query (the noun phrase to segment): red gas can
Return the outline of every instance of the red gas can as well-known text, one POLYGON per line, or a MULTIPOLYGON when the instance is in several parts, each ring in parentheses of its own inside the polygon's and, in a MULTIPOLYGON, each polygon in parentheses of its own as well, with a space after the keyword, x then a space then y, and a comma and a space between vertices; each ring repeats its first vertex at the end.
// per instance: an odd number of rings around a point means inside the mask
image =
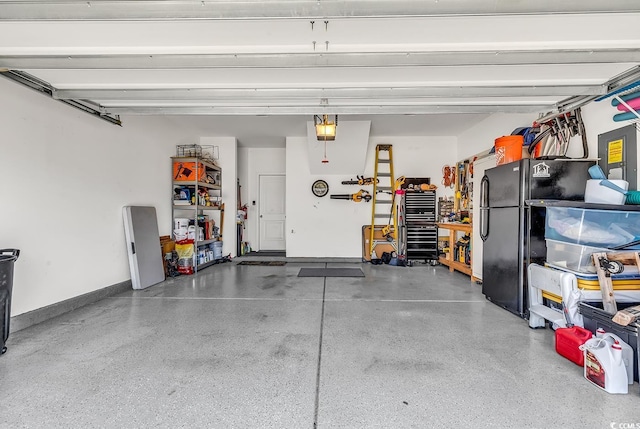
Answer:
POLYGON ((559 328, 555 330, 556 349, 557 353, 572 361, 580 366, 584 366, 584 356, 583 351, 578 347, 593 337, 592 333, 588 330, 577 326, 569 328, 559 328))

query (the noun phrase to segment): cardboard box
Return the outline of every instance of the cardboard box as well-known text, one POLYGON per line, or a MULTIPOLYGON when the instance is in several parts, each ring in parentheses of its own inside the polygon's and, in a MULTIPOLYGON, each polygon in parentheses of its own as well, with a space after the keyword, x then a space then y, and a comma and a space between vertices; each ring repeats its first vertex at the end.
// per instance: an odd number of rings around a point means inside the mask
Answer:
MULTIPOLYGON (((384 252, 389 252, 396 251, 392 243, 386 241, 382 233, 382 229, 386 225, 376 225, 374 228, 374 239, 377 243, 374 249, 378 258, 380 258, 384 252)), ((370 244, 370 239, 371 225, 365 225, 362 229, 362 261, 371 261, 370 244)))
POLYGON ((174 161, 173 166, 173 181, 205 181, 206 177, 206 171, 203 163, 189 162, 182 162, 174 161), (195 175, 197 170, 197 176, 195 175))
POLYGON ((626 326, 630 324, 640 317, 640 306, 633 306, 619 311, 615 314, 612 320, 619 325, 626 326))

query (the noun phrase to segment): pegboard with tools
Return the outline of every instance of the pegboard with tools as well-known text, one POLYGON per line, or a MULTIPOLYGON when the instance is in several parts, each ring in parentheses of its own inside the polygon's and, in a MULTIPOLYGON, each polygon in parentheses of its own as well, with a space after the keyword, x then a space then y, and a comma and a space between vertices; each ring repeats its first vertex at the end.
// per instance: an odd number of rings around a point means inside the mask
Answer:
POLYGON ((456 163, 456 177, 454 191, 455 189, 455 201, 454 210, 456 213, 460 211, 467 211, 471 208, 472 192, 472 162, 469 160, 466 160, 456 163))

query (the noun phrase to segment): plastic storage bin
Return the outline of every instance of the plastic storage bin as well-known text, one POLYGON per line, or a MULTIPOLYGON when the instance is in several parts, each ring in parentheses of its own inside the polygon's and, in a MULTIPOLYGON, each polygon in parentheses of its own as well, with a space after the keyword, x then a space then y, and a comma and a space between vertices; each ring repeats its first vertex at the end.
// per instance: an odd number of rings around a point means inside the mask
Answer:
MULTIPOLYGON (((621 205, 625 204, 626 196, 625 194, 607 187, 600 184, 603 180, 599 179, 591 179, 587 181, 584 199, 586 203, 595 203, 604 204, 621 205)), ((608 181, 626 191, 628 188, 629 182, 622 180, 608 180, 608 181)))
MULTIPOLYGON (((584 328, 595 334, 597 328, 602 328, 607 332, 613 333, 619 337, 633 349, 634 355, 634 380, 639 382, 639 374, 638 369, 640 365, 640 351, 638 348, 638 323, 636 322, 626 326, 622 326, 617 324, 612 321, 612 315, 603 311, 601 302, 586 302, 584 301, 579 303, 579 312, 583 315, 584 323, 584 328)), ((618 310, 634 305, 638 305, 638 303, 618 303, 618 310)))
POLYGON ((601 247, 593 247, 549 239, 546 239, 547 249, 546 262, 556 267, 567 268, 570 270, 585 273, 595 273, 596 269, 591 260, 591 254, 595 252, 602 252, 608 250, 601 247))
MULTIPOLYGON (((610 248, 629 243, 640 238, 640 211, 604 210, 558 207, 547 207, 546 218, 545 238, 570 243, 603 248, 610 248)), ((628 249, 640 249, 637 245, 628 249)))

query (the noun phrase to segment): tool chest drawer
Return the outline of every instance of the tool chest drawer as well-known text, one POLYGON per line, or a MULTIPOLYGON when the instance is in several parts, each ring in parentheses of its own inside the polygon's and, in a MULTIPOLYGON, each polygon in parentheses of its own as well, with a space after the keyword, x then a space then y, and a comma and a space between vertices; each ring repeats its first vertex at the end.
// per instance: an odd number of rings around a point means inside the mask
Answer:
POLYGON ((412 193, 408 192, 405 195, 405 207, 408 212, 422 212, 431 211, 435 212, 436 206, 436 201, 435 192, 431 191, 425 192, 416 192, 412 193))
POLYGON ((435 213, 416 214, 412 214, 406 213, 405 215, 407 222, 424 222, 435 223, 435 213))
POLYGON ((417 239, 427 241, 437 241, 437 227, 431 226, 411 227, 407 226, 407 232, 408 240, 417 239))

